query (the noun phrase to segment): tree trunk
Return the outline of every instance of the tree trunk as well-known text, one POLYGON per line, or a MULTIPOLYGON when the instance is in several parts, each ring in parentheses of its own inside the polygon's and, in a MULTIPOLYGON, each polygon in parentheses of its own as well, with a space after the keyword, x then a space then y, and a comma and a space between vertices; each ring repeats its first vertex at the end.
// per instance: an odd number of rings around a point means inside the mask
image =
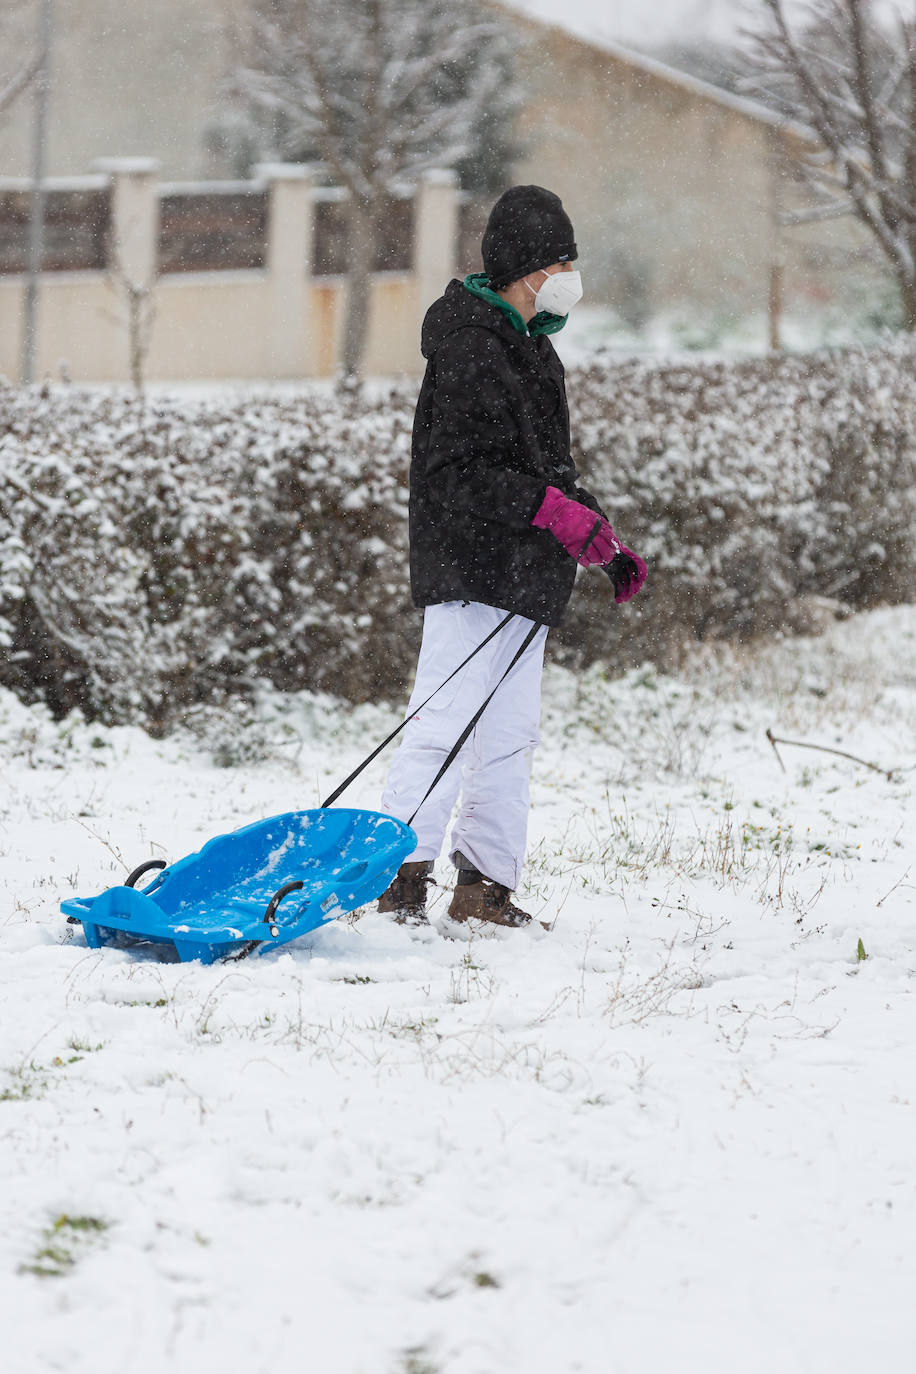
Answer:
POLYGON ((770 266, 768 301, 768 319, 769 349, 773 352, 781 351, 782 347, 783 289, 784 281, 784 266, 781 260, 774 260, 770 266))
POLYGON ((903 328, 910 332, 916 331, 916 276, 910 264, 916 263, 916 233, 909 233, 907 237, 910 256, 910 263, 900 261, 897 266, 897 276, 901 294, 901 298, 903 318, 903 328))
POLYGON ((374 202, 370 200, 358 200, 354 197, 351 202, 349 221, 349 263, 343 343, 342 366, 344 377, 348 380, 358 380, 361 375, 369 327, 371 278, 375 255, 375 223, 374 202))
MULTIPOLYGON (((902 188, 906 202, 911 206, 916 206, 916 148, 913 137, 916 126, 916 24, 901 22, 901 34, 907 58, 909 136, 906 141, 903 158, 903 183, 902 188)), ((909 253, 909 262, 899 274, 905 330, 916 331, 916 279, 912 265, 916 262, 916 230, 911 219, 906 231, 909 253)))
POLYGON ((916 331, 916 282, 911 279, 901 279, 900 283, 903 312, 903 328, 911 332, 916 331))

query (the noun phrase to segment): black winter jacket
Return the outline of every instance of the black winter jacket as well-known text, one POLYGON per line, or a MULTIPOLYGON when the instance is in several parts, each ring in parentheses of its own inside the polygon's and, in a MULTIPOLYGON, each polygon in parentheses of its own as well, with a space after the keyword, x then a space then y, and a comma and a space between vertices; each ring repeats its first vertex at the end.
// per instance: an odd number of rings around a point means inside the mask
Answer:
POLYGON ((454 600, 477 601, 551 625, 560 622, 573 588, 577 565, 551 533, 530 526, 549 484, 598 511, 597 501, 579 486, 572 459, 563 367, 548 337, 522 335, 499 308, 472 294, 456 279, 426 314, 420 347, 428 362, 415 416, 410 477, 410 563, 413 600, 418 607, 454 600))

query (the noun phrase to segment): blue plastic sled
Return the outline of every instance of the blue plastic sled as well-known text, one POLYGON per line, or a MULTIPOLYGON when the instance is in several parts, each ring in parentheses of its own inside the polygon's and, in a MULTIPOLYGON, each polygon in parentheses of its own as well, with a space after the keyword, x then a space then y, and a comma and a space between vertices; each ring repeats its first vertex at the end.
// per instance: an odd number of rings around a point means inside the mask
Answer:
POLYGON ((72 898, 61 903, 62 912, 82 924, 89 947, 114 946, 147 950, 164 959, 210 963, 279 947, 380 896, 408 854, 416 848, 416 836, 409 826, 387 815, 364 810, 323 808, 275 816, 210 840, 201 850, 166 867, 162 861, 150 861, 131 874, 125 885, 113 887, 93 898, 72 898), (147 888, 138 891, 133 884, 142 873, 153 867, 164 869, 147 888))

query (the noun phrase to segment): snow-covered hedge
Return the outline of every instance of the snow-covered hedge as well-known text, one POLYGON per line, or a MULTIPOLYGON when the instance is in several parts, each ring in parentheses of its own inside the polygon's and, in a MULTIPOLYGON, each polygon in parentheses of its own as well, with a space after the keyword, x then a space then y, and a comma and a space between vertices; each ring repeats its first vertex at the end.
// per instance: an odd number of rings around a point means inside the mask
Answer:
MULTIPOLYGON (((812 599, 829 597, 854 609, 916 600, 916 343, 904 335, 881 349, 722 362, 595 364, 569 380, 579 465, 603 500, 620 536, 646 558, 652 571, 644 592, 612 626, 614 646, 626 657, 645 655, 667 665, 690 639, 718 636, 746 638, 771 632, 809 630, 812 599)), ((571 614, 572 635, 594 658, 607 654, 591 581, 571 614)))
POLYGON ((380 397, 355 409, 347 397, 313 393, 293 400, 262 399, 233 403, 142 403, 124 394, 63 388, 26 390, 0 387, 0 644, 5 645, 0 681, 25 697, 43 697, 57 714, 75 706, 109 720, 135 720, 161 731, 192 703, 213 700, 266 677, 282 688, 320 687, 358 701, 399 689, 404 643, 414 627, 404 573, 407 540, 405 471, 409 452, 410 413, 407 396, 380 397))
MULTIPOLYGON (((216 402, 141 402, 123 394, 65 388, 24 389, 0 385, 0 683, 61 713, 79 705, 87 715, 165 729, 195 703, 218 700, 265 677, 282 689, 321 688, 356 701, 402 695, 418 639, 419 615, 410 608, 406 569, 406 478, 414 388, 358 400, 328 392, 216 402)), ((651 581, 630 607, 614 608, 607 579, 594 571, 582 577, 565 627, 552 638, 554 653, 567 660, 604 659, 621 670, 646 657, 666 666, 693 637, 744 636, 803 625, 803 599, 815 593, 859 606, 916 599, 916 349, 905 339, 876 352, 725 363, 655 364, 601 360, 568 379, 580 467, 624 540, 648 558, 651 581)))

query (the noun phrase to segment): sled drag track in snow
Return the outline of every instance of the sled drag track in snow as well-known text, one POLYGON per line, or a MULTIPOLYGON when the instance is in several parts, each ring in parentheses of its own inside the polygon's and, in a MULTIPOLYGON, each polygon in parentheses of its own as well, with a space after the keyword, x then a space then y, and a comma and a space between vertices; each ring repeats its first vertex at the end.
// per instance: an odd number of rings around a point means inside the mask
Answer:
MULTIPOLYGON (((87 947, 57 910, 62 897, 102 891, 147 857, 179 858, 213 836, 265 815, 314 805, 394 719, 390 709, 344 710, 328 699, 264 697, 242 729, 210 720, 208 740, 52 721, 0 695, 0 1170, 3 1180, 0 1287, 4 1374, 153 1374, 218 1370, 222 1374, 568 1374, 732 1374, 901 1374, 912 1369, 916 1272, 916 837, 916 609, 864 614, 819 638, 700 659, 680 678, 548 672, 524 904, 555 928, 459 941, 397 927, 367 909, 273 955, 227 966, 164 965, 87 947), (891 779, 829 754, 784 749, 785 774, 765 738, 767 727, 899 769, 891 779)), ((381 761, 346 801, 376 806, 386 765, 381 761)), ((434 922, 448 904, 438 889, 434 922)))

